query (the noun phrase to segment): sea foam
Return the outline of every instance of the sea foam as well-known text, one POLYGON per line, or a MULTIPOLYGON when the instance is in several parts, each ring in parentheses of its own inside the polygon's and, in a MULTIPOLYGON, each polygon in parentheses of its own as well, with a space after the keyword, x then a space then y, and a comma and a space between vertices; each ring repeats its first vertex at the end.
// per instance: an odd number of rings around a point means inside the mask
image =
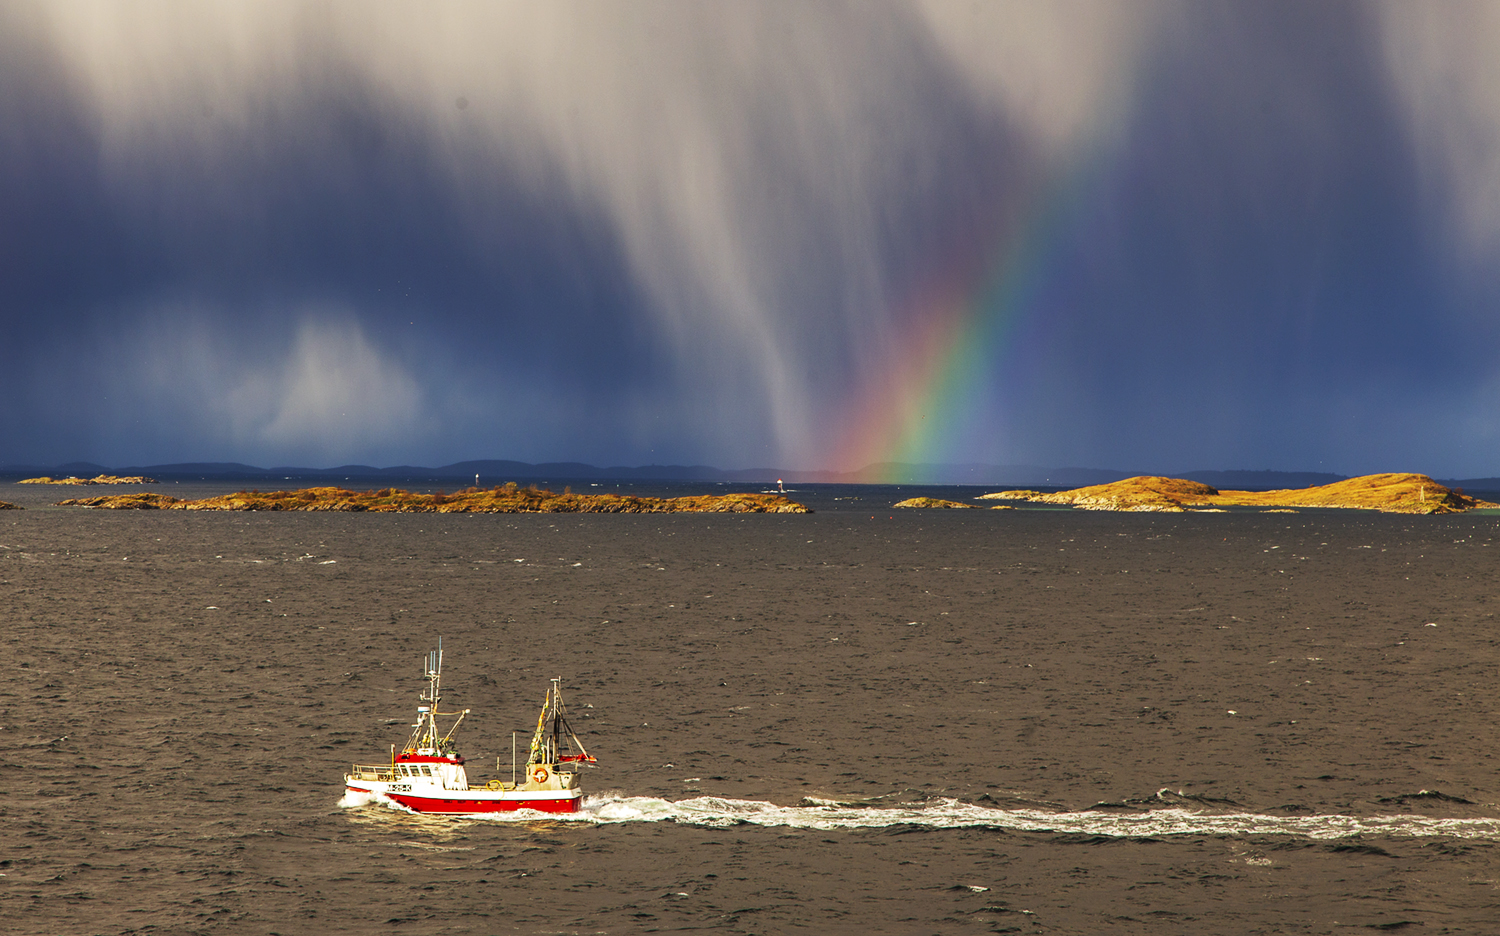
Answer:
MULTIPOLYGON (((664 821, 715 829, 745 825, 797 828, 824 831, 875 829, 903 826, 937 829, 974 828, 1134 839, 1186 835, 1230 836, 1269 835, 1328 840, 1365 836, 1404 838, 1441 837, 1500 841, 1500 818, 1445 818, 1413 815, 1357 816, 1340 815, 1278 816, 1245 812, 1207 813, 1174 807, 1126 814, 990 808, 948 799, 910 806, 859 806, 827 801, 808 801, 796 806, 780 806, 769 802, 705 796, 676 801, 657 798, 601 794, 588 796, 578 814, 548 814, 528 810, 463 818, 502 822, 567 821, 603 824, 664 821)), ((340 806, 361 806, 376 801, 395 806, 382 796, 352 802, 356 794, 346 793, 340 806)))

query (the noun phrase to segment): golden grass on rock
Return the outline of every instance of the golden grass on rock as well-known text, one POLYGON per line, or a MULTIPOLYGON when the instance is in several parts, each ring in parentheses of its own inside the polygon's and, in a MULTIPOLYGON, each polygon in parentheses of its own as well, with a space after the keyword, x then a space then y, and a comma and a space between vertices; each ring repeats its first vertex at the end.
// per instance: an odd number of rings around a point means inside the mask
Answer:
POLYGON ((1204 484, 1182 479, 1147 476, 1049 494, 1026 489, 981 495, 985 498, 1072 505, 1077 508, 1096 510, 1181 512, 1190 509, 1254 506, 1277 508, 1312 507, 1373 510, 1392 513, 1437 514, 1461 512, 1477 508, 1497 506, 1447 488, 1424 474, 1389 473, 1358 477, 1317 487, 1260 492, 1221 491, 1204 484))
POLYGON ((0 501, 0 510, 15 509, 22 509, 17 505, 7 502, 0 501))
POLYGON ((893 505, 897 508, 929 508, 952 509, 976 509, 976 505, 950 500, 927 497, 916 497, 903 500, 893 505))
MULTIPOLYGON (((917 497, 900 501, 892 506, 899 508, 943 509, 979 509, 981 505, 972 504, 956 501, 937 498, 923 497, 917 497)), ((995 510, 1012 510, 1017 508, 1010 505, 997 505, 989 508, 995 510)))
POLYGON ((560 494, 534 487, 524 488, 512 484, 487 490, 472 488, 454 493, 421 494, 393 488, 358 492, 332 486, 273 492, 245 491, 199 500, 182 500, 164 495, 143 493, 63 500, 58 505, 111 509, 392 512, 403 513, 658 513, 681 512, 730 513, 811 513, 810 509, 779 495, 755 494, 708 495, 670 498, 657 498, 610 494, 560 494))
POLYGON ((157 493, 142 492, 138 493, 70 499, 58 502, 58 506, 76 506, 115 509, 183 509, 183 506, 192 502, 157 493))

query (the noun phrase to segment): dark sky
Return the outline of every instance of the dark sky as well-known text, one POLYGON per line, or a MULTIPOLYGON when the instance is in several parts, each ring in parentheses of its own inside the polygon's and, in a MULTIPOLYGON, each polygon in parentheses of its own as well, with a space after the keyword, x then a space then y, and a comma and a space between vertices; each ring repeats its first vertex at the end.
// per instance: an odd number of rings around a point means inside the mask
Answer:
POLYGON ((0 3, 0 465, 234 460, 263 465, 440 464, 470 458, 850 469, 881 458, 1107 467, 1165 472, 1226 468, 1500 475, 1500 15, 1487 3, 1016 3, 982 3, 140 4, 0 3), (967 351, 962 414, 933 386, 958 353, 967 351), (882 387, 916 403, 850 435, 882 387), (947 428, 914 451, 893 441, 930 414, 947 428), (983 285, 1023 276, 1025 298, 998 310, 983 285), (941 331, 981 347, 917 343, 941 331), (1004 328, 963 328, 1002 314, 1004 328))

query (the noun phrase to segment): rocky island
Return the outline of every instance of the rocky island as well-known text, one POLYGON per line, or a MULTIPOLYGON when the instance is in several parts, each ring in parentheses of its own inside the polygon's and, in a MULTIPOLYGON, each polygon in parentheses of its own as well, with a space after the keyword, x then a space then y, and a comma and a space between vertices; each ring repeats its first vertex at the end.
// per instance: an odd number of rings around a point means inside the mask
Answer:
POLYGON ((1063 505, 1092 510, 1177 512, 1254 506, 1283 509, 1302 507, 1360 509, 1392 513, 1443 514, 1497 506, 1443 486, 1424 474, 1388 473, 1353 478, 1331 484, 1300 489, 1265 491, 1221 491, 1203 483, 1181 479, 1145 476, 1049 494, 1030 490, 1015 490, 982 495, 984 499, 1014 500, 1063 505))
MULTIPOLYGON (((957 501, 927 497, 915 497, 898 502, 893 506, 897 508, 952 509, 974 509, 980 506, 957 501)), ((989 509, 999 510, 1016 509, 1010 505, 995 505, 989 509)))
POLYGON ((102 474, 90 479, 70 476, 56 479, 47 476, 25 479, 15 482, 19 484, 78 485, 87 485, 154 484, 159 483, 154 479, 142 476, 118 476, 102 474))
POLYGON ((138 493, 63 500, 57 506, 117 509, 394 512, 399 513, 659 513, 682 512, 723 513, 812 513, 809 508, 776 494, 735 494, 658 498, 611 494, 575 494, 568 490, 561 494, 534 487, 521 488, 512 483, 491 489, 471 488, 454 493, 421 494, 393 488, 358 492, 332 486, 273 492, 246 491, 198 500, 188 500, 155 493, 138 493))

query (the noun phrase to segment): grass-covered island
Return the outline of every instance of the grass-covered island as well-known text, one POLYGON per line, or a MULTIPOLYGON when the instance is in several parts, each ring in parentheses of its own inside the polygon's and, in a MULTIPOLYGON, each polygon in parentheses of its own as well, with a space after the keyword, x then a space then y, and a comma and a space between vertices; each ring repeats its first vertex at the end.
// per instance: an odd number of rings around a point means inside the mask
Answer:
MULTIPOLYGON (((972 509, 980 506, 963 502, 927 497, 917 497, 904 500, 893 505, 897 508, 944 509, 972 509)), ((999 510, 1015 509, 1012 505, 995 505, 989 509, 999 510)))
POLYGON ((131 485, 154 484, 158 483, 155 479, 143 476, 118 476, 101 474, 92 478, 85 478, 70 476, 63 478, 54 478, 47 476, 25 479, 15 482, 21 484, 70 485, 76 486, 95 485, 131 485))
POLYGON ((1494 505, 1451 489, 1422 474, 1390 473, 1357 477, 1327 485, 1306 488, 1258 492, 1222 491, 1202 483, 1181 479, 1146 476, 1049 494, 1026 489, 985 494, 983 498, 1070 505, 1076 508, 1095 510, 1175 512, 1253 506, 1284 509, 1301 507, 1362 509, 1393 513, 1430 514, 1455 513, 1494 505))
POLYGON ((360 492, 334 487, 316 487, 290 491, 261 492, 252 490, 198 500, 180 499, 156 493, 137 493, 62 500, 58 506, 116 509, 393 512, 400 513, 661 513, 684 512, 721 513, 812 513, 810 509, 779 495, 741 493, 667 498, 658 498, 611 494, 573 494, 569 489, 560 494, 534 487, 522 488, 513 483, 491 489, 470 488, 453 493, 420 494, 394 488, 360 492))

